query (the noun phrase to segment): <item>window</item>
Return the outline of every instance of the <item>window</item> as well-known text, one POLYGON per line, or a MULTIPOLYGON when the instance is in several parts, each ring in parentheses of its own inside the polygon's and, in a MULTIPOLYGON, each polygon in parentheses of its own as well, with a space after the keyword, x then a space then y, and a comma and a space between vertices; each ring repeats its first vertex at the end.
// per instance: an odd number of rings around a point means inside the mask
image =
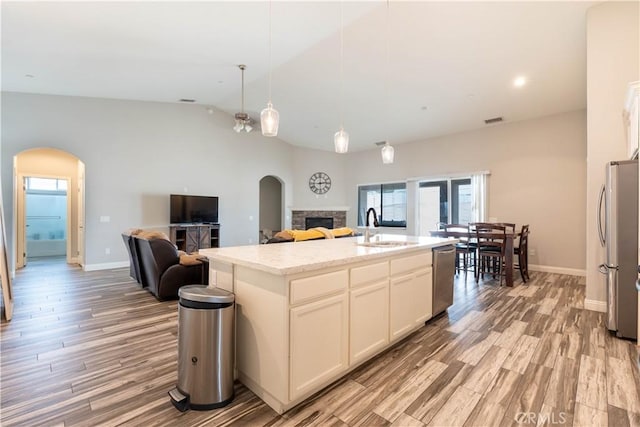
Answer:
POLYGON ((472 211, 473 193, 471 178, 458 178, 454 179, 443 179, 419 183, 419 201, 420 235, 428 235, 430 230, 436 229, 438 223, 445 223, 466 224, 473 221, 472 211))
POLYGON ((26 189, 29 191, 61 192, 66 192, 67 188, 67 180, 63 179, 48 178, 26 177, 26 189))
POLYGON ((406 183, 393 183, 389 184, 382 184, 358 186, 358 225, 363 227, 366 223, 366 213, 369 208, 373 207, 377 215, 380 226, 393 227, 406 227, 407 206, 406 189, 406 183))

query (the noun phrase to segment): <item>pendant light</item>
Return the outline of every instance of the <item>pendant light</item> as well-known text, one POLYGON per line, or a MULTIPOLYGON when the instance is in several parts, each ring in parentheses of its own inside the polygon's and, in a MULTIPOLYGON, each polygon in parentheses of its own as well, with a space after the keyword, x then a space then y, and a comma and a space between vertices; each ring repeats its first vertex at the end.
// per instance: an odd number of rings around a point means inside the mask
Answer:
POLYGON ((392 164, 394 161, 394 148, 386 141, 381 150, 381 152, 383 164, 392 164))
POLYGON ((344 53, 343 38, 344 33, 343 16, 343 1, 341 0, 340 3, 340 121, 341 123, 339 131, 334 134, 334 147, 336 153, 346 153, 348 150, 349 138, 349 134, 344 131, 343 123, 344 115, 344 97, 343 88, 344 84, 343 71, 344 53))
MULTIPOLYGON (((389 24, 389 0, 387 0, 386 21, 386 67, 385 86, 386 108, 386 131, 388 136, 389 128, 389 68, 390 70, 389 61, 389 41, 390 37, 389 24)), ((394 161, 394 148, 389 143, 389 138, 387 137, 384 145, 381 150, 381 153, 383 164, 392 164, 394 161)))
POLYGON ((271 0, 269 2, 269 38, 268 36, 269 44, 269 75, 268 90, 269 100, 266 108, 261 111, 261 127, 263 136, 272 137, 277 136, 279 123, 279 115, 278 111, 274 109, 271 100, 272 70, 272 3, 271 0))

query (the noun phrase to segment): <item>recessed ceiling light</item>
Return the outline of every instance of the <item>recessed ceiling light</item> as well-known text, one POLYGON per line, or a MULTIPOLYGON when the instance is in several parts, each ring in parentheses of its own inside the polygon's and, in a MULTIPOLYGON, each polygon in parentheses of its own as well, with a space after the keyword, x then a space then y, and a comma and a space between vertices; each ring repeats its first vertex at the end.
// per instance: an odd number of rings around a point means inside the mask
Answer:
POLYGON ((522 76, 519 76, 514 79, 513 84, 516 87, 522 87, 526 84, 527 80, 526 77, 522 76))
POLYGON ((422 105, 421 110, 425 111, 428 110, 428 106, 423 106, 422 105))

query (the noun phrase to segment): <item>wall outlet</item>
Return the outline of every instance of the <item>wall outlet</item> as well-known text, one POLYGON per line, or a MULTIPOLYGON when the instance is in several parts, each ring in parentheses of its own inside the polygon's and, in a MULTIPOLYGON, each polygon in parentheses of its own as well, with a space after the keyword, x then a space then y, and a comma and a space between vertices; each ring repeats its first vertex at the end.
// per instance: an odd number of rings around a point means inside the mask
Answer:
POLYGON ((249 244, 252 244, 253 243, 253 239, 251 238, 249 238, 248 241, 249 244))
POLYGON ((100 216, 100 222, 103 223, 109 223, 110 221, 110 217, 108 216, 100 216))
POLYGON ((529 255, 532 256, 536 256, 536 249, 534 248, 530 248, 529 251, 529 255))
POLYGON ((105 248, 105 253, 106 255, 110 255, 110 248, 105 248))

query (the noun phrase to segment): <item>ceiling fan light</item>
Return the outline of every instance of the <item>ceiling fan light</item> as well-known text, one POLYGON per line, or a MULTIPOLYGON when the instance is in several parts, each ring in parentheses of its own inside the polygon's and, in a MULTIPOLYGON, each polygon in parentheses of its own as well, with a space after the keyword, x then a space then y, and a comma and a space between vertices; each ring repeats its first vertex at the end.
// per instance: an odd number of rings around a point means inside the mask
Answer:
POLYGON ((394 161, 394 148, 387 142, 385 142, 384 146, 383 146, 381 151, 382 159, 383 164, 392 164, 394 161))
POLYGON ((273 103, 269 102, 266 108, 262 110, 261 115, 261 127, 263 136, 272 137, 277 136, 279 124, 279 115, 278 111, 274 109, 272 104, 273 103))
POLYGON ((253 127, 248 123, 250 122, 246 122, 244 126, 244 130, 248 133, 252 131, 253 129, 253 127))
POLYGON ((236 119, 235 124, 233 128, 234 131, 238 133, 242 131, 243 127, 243 125, 241 121, 236 119))
POLYGON ((339 131, 334 134, 334 145, 336 153, 346 153, 348 150, 349 138, 349 134, 341 128, 339 131))

